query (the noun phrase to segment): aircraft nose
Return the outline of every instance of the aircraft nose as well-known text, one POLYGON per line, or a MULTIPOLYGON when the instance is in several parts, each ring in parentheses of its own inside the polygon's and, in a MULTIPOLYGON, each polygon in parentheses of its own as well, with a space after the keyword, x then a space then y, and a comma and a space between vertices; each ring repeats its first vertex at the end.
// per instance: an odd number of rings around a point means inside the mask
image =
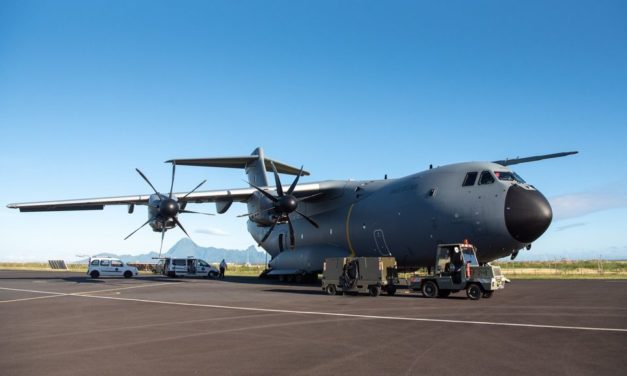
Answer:
POLYGON ((512 185, 509 189, 506 196, 505 205, 505 222, 508 230, 513 238, 522 243, 531 243, 540 237, 548 228, 552 220, 552 210, 548 201, 538 190, 528 190, 516 185, 512 185))

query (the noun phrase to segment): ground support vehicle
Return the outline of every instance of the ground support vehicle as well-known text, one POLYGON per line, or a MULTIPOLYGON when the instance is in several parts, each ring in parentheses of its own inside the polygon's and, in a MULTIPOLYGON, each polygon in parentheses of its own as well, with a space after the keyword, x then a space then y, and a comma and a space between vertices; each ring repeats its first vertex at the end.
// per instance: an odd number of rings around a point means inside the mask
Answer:
POLYGON ((217 278, 219 275, 219 270, 206 262, 206 261, 192 257, 184 258, 171 258, 167 257, 160 260, 155 267, 155 272, 171 277, 196 277, 217 278))
POLYGON ((89 259, 87 274, 93 278, 97 278, 107 276, 115 276, 127 278, 130 278, 138 275, 138 270, 136 267, 130 266, 119 259, 107 257, 95 257, 89 259))
POLYGON ((414 278, 411 282, 409 288, 414 291, 421 291, 426 298, 441 297, 447 297, 452 293, 465 290, 467 297, 473 300, 477 300, 481 298, 490 298, 496 290, 504 288, 505 279, 502 275, 500 267, 488 264, 480 265, 477 260, 475 247, 470 244, 442 244, 437 247, 434 267, 430 268, 434 272, 425 276, 414 278))
POLYGON ((368 293, 372 296, 379 296, 382 290, 386 291, 388 295, 394 295, 398 284, 397 265, 394 257, 341 257, 339 258, 329 258, 325 260, 323 268, 322 286, 322 290, 330 295, 334 295, 340 292, 368 293))

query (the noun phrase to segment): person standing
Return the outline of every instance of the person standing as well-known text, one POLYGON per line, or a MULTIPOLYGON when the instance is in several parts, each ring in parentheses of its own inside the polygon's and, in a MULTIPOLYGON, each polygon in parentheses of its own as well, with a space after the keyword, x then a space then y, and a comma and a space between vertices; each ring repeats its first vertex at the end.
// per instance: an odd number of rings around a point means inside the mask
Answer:
POLYGON ((223 259, 220 264, 219 267, 220 273, 219 278, 222 279, 223 279, 225 275, 225 271, 227 267, 227 265, 225 261, 225 259, 223 259))

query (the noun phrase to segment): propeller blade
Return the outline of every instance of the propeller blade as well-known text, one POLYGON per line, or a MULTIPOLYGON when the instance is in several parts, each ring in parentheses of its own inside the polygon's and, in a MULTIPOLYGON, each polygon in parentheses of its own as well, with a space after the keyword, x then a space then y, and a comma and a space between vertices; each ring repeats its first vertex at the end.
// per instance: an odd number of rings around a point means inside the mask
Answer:
POLYGON ((199 214, 204 215, 213 216, 216 214, 208 213, 198 212, 186 210, 181 210, 178 212, 183 213, 199 214))
POLYGON ((161 236, 161 241, 160 245, 159 258, 161 258, 162 251, 164 239, 165 231, 165 226, 162 227, 161 236))
POLYGON ((271 166, 273 170, 276 186, 277 193, 279 197, 284 196, 282 186, 278 173, 275 166, 273 162, 271 160, 271 166))
POLYGON ((173 218, 178 227, 180 227, 181 230, 191 239, 191 238, 185 229, 180 222, 175 216, 174 218, 173 218))
POLYGON ((152 217, 154 218, 151 218, 134 231, 126 237, 123 239, 126 240, 130 237, 135 233, 145 226, 147 224, 156 219, 156 217, 152 217))
POLYGON ((208 180, 205 180, 203 181, 199 184, 192 190, 180 199, 185 199, 187 197, 192 193, 194 192, 208 180))
POLYGON ((273 223, 268 231, 259 243, 259 246, 265 242, 275 227, 278 222, 278 217, 273 223))
POLYGON ((319 192, 312 195, 306 196, 301 198, 297 198, 298 203, 299 202, 308 200, 315 197, 320 196, 324 194, 323 192, 319 192))
POLYGON ((172 165, 172 171, 171 188, 169 194, 169 199, 172 199, 173 188, 175 177, 175 172, 176 164, 173 160, 172 165))
POLYGON ((248 183, 248 184, 256 189, 261 193, 268 198, 273 202, 277 202, 278 201, 277 198, 276 198, 266 191, 255 185, 251 183, 248 183))
POLYGON ((294 248, 295 246, 295 239, 293 226, 290 218, 288 214, 287 217, 287 221, 289 226, 290 244, 290 248, 294 248))
POLYGON ((289 195, 291 195, 296 187, 300 177, 303 171, 304 166, 301 165, 301 168, 297 176, 290 187, 287 193, 289 195))
POLYGON ((252 216, 266 212, 274 209, 274 207, 270 207, 272 208, 269 208, 252 213, 248 213, 236 216, 239 218, 242 217, 252 216))
POLYGON ((302 213, 296 210, 296 214, 297 213, 305 219, 314 226, 314 227, 319 228, 319 225, 313 220, 309 217, 302 213))
POLYGON ((140 170, 136 168, 136 170, 140 175, 149 185, 158 196, 162 196, 160 194, 151 183, 148 179, 140 170))

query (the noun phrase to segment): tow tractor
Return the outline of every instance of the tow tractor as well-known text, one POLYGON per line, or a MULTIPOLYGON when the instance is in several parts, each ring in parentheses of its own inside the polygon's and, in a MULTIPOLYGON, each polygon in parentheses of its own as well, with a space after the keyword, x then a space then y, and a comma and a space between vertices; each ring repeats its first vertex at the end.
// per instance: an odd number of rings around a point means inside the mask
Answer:
POLYGON ((505 280, 502 275, 500 267, 487 264, 480 265, 476 255, 476 248, 470 244, 464 243, 462 244, 440 244, 437 248, 434 268, 429 268, 429 275, 413 278, 410 283, 409 288, 414 291, 421 291, 424 297, 430 298, 439 297, 447 297, 452 293, 465 290, 467 297, 474 301, 483 298, 490 298, 496 290, 504 288, 505 280))

